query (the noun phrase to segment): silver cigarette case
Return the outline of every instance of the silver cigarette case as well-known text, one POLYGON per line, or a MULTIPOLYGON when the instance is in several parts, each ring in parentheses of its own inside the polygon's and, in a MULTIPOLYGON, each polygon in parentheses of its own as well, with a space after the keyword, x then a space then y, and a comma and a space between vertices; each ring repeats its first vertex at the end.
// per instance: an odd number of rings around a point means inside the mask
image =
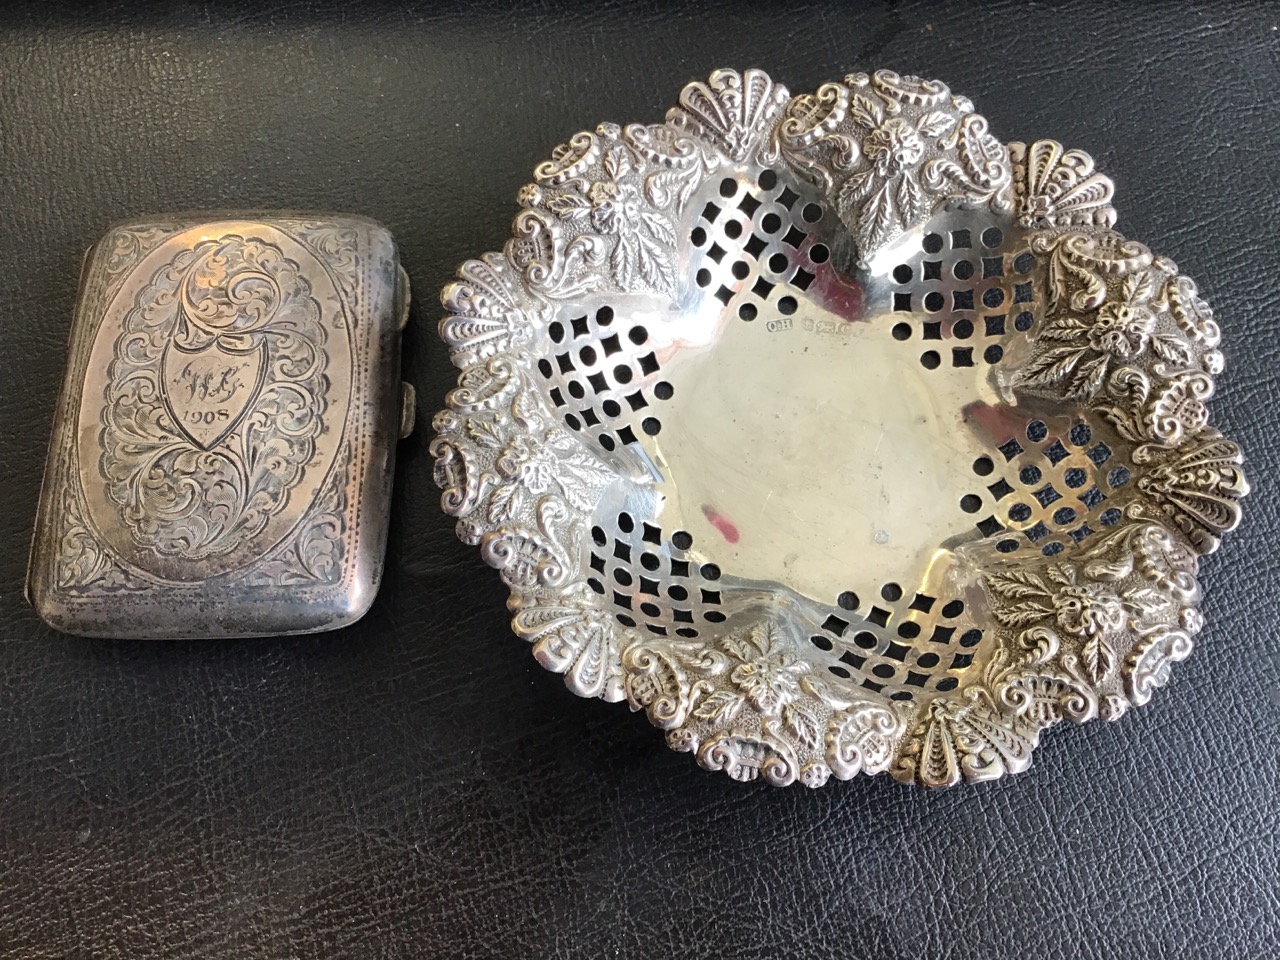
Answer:
POLYGON ((27 595, 42 618, 56 630, 98 638, 223 637, 308 633, 338 628, 363 616, 377 592, 383 564, 396 442, 412 428, 413 394, 400 379, 400 340, 408 309, 408 285, 390 232, 372 220, 344 215, 283 213, 157 217, 116 225, 85 255, 64 386, 56 409, 28 576, 27 595))

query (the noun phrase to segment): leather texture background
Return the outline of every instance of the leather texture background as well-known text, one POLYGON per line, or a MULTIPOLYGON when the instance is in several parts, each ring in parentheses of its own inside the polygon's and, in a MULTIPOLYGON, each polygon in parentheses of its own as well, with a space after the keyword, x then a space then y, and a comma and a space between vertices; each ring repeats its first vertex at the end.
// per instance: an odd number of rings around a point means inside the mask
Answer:
POLYGON ((17 958, 818 957, 1273 957, 1280 954, 1280 634, 1278 306, 1280 7, 1246 3, 924 5, 711 4, 268 4, 233 1, 142 6, 6 5, 0 16, 0 876, 0 956, 17 958), (622 706, 577 700, 509 633, 498 576, 455 539, 429 474, 429 420, 454 376, 435 334, 438 290, 461 261, 504 242, 518 189, 557 142, 602 120, 656 122, 685 83, 721 66, 761 66, 794 91, 877 66, 941 78, 974 99, 1002 140, 1052 137, 1089 151, 1117 182, 1121 229, 1177 261, 1216 307, 1230 360, 1213 407, 1215 422, 1244 446, 1254 487, 1243 526, 1203 568, 1208 626, 1172 685, 1119 723, 1049 731, 1027 774, 932 795, 878 777, 808 790, 747 787, 702 771, 622 706), (115 219, 151 212, 224 207, 323 208, 373 215, 394 230, 417 296, 406 340, 406 376, 419 388, 419 430, 401 446, 386 583, 371 613, 355 627, 323 637, 227 642, 94 642, 52 634, 22 601, 21 586, 82 252, 115 219))

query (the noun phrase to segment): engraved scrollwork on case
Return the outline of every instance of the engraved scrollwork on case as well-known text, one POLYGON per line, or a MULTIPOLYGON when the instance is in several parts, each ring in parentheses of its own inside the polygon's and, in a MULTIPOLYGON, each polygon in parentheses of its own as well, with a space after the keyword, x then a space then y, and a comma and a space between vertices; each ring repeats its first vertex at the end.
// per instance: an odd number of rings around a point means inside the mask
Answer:
POLYGON ((226 236, 183 249, 156 271, 124 318, 103 397, 100 470, 122 524, 136 544, 163 557, 197 561, 227 553, 261 532, 271 518, 285 507, 290 491, 313 456, 326 411, 325 337, 318 306, 298 265, 270 242, 238 236, 226 236))

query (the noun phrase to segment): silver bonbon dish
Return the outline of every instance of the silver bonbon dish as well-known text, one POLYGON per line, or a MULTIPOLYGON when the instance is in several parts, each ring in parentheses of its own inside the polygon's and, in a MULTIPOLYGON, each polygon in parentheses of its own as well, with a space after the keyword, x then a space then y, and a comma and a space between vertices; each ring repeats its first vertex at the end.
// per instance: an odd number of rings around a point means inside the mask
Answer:
POLYGON ((1238 522, 1246 486, 1238 447, 1209 425, 1206 405, 1223 364, 1218 327, 1194 285, 1173 263, 1114 231, 1113 186, 1085 154, 1050 141, 1003 144, 947 85, 892 73, 856 74, 796 97, 761 72, 722 70, 686 87, 662 125, 602 125, 574 136, 534 172, 505 250, 466 262, 445 292, 441 332, 462 375, 435 422, 434 454, 444 509, 510 587, 514 629, 575 694, 631 703, 705 768, 780 785, 883 772, 933 788, 1026 770, 1042 730, 1063 720, 1113 719, 1151 699, 1201 630, 1197 565, 1238 522))

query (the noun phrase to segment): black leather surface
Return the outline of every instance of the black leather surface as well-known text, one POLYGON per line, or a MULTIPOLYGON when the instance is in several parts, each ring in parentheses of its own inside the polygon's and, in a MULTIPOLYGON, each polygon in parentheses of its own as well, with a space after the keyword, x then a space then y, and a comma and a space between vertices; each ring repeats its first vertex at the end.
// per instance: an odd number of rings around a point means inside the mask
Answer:
POLYGON ((0 956, 20 958, 801 957, 1273 957, 1280 953, 1280 704, 1277 311, 1280 8, 1227 3, 887 6, 714 4, 664 5, 293 5, 227 3, 81 9, 5 5, 0 42, 0 743, 0 956), (624 707, 576 700, 509 634, 499 581, 439 511, 426 453, 430 416, 453 376, 435 335, 436 292, 463 258, 500 245, 531 167, 570 133, 601 120, 658 120, 683 84, 720 66, 762 66, 795 91, 879 65, 941 78, 973 98, 1002 139, 1050 136, 1090 151, 1118 182, 1122 229, 1178 261, 1217 309, 1230 353, 1213 416, 1246 449, 1255 486, 1243 527, 1205 567, 1207 629, 1171 687, 1118 724, 1050 731, 1029 773, 993 784, 930 795, 877 777, 811 791, 745 787, 700 770, 624 707), (421 429, 402 446, 386 583, 372 613, 353 629, 318 638, 206 643, 89 642, 51 634, 22 602, 21 583, 82 252, 113 219, 158 210, 259 206, 348 210, 376 217, 394 230, 418 295, 406 344, 408 377, 419 387, 421 429))

